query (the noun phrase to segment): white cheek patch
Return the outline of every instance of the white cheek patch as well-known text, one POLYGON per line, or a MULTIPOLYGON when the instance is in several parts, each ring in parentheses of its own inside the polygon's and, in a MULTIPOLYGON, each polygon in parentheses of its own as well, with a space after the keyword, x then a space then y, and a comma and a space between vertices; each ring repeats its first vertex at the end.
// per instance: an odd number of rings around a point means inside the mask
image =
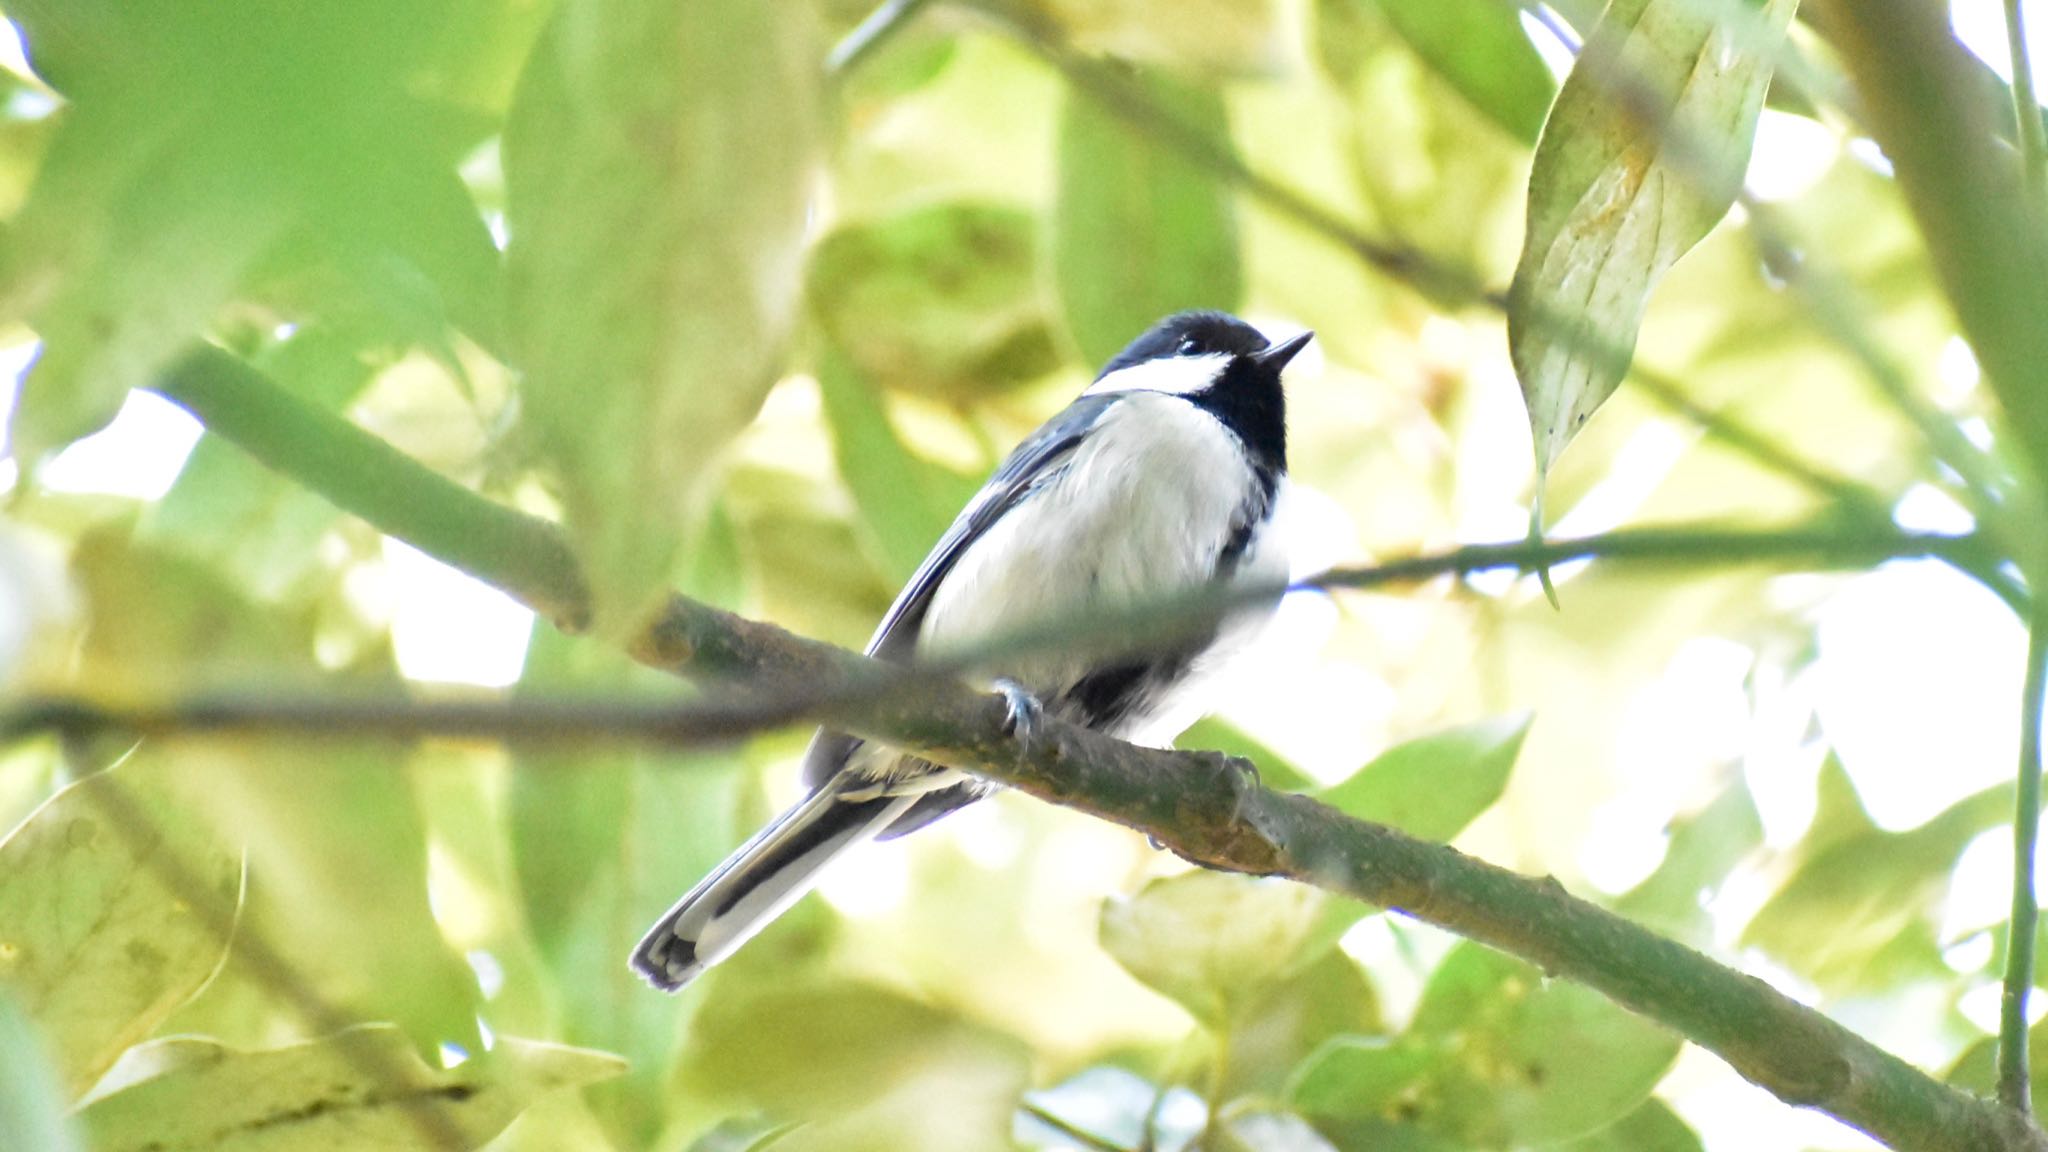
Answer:
POLYGON ((1137 391, 1145 391, 1182 396, 1198 392, 1212 384, 1228 364, 1230 355, 1222 353, 1208 355, 1175 357, 1146 361, 1120 369, 1105 376, 1090 386, 1082 395, 1137 391))

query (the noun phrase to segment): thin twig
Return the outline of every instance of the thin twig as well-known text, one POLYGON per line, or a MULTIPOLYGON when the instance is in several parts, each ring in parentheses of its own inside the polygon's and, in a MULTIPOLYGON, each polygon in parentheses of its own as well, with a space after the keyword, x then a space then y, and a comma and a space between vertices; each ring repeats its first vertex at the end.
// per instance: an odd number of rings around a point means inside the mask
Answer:
POLYGON ((1581 538, 1475 545, 1332 571, 1291 584, 1201 590, 1131 606, 1081 613, 993 636, 974 647, 905 666, 863 661, 835 680, 797 681, 768 690, 758 683, 719 684, 699 698, 548 697, 421 699, 405 695, 339 696, 329 691, 297 694, 270 686, 151 701, 57 697, 26 700, 0 711, 0 744, 47 731, 73 736, 104 732, 170 737, 223 732, 269 732, 328 739, 473 738, 528 745, 631 740, 682 748, 724 743, 796 722, 853 719, 879 705, 894 705, 964 671, 997 668, 1046 652, 1084 653, 1105 658, 1171 647, 1184 636, 1209 630, 1221 616, 1294 590, 1377 589, 1499 570, 1530 572, 1582 559, 1641 565, 1720 566, 1787 563, 1816 570, 1916 557, 1949 557, 1972 549, 1973 537, 1793 525, 1752 530, 1693 525, 1627 530, 1581 538))
POLYGON ((826 73, 835 79, 842 78, 861 64, 889 38, 906 26, 928 0, 887 0, 837 43, 827 56, 826 73))
POLYGON ((2035 96, 2021 0, 2005 0, 2005 18, 2012 75, 2011 88, 2025 187, 2037 217, 2042 214, 2044 196, 2048 196, 2048 144, 2044 144, 2041 112, 2035 96))
POLYGON ((1055 1114, 1045 1107, 1026 1097, 1019 1102, 1018 1110, 1080 1145, 1095 1152, 1131 1152, 1123 1146, 1079 1127, 1055 1114))
POLYGON ((2036 931, 2039 911, 2035 891, 2035 869, 2041 811, 2043 696, 2048 689, 2048 610, 2039 610, 2030 621, 2028 662, 2021 704, 2021 733, 2014 826, 2013 888, 1999 1038, 1998 1091, 2000 1102, 2023 1113, 2031 1113, 2028 998, 2034 981, 2036 931))

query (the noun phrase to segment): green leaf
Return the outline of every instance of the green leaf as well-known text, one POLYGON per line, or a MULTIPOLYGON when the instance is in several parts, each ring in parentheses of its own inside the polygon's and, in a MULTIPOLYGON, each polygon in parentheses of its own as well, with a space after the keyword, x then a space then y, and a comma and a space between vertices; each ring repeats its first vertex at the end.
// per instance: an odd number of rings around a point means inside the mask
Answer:
POLYGON ((387 1025, 365 1025, 302 1044, 255 1051, 238 1050, 200 1039, 179 1038, 154 1045, 175 1048, 167 1069, 93 1101, 79 1115, 95 1152, 310 1152, 335 1148, 422 1149, 434 1152, 481 1147, 542 1095, 618 1075, 624 1063, 607 1053, 504 1037, 490 1050, 446 1071, 424 1065, 402 1032, 387 1025))
MULTIPOLYGON (((336 1011, 402 1025, 427 1049, 447 1039, 476 1050, 479 994, 474 973, 443 936, 428 901, 426 831, 404 759, 375 744, 244 738, 143 743, 124 766, 147 776, 226 841, 247 850, 248 889, 241 930, 261 933, 288 962, 318 986, 336 1011)), ((91 625, 80 651, 82 679, 138 692, 165 692, 173 677, 218 677, 281 685, 312 675, 314 612, 268 612, 204 564, 109 532, 89 536, 73 554, 72 571, 90 606, 91 625)), ((244 953, 232 952, 220 978, 184 1012, 183 1026, 237 1039, 263 1037, 254 1007, 275 994, 244 953)), ((348 683, 358 692, 379 688, 373 665, 348 683)))
MULTIPOLYGON (((725 981, 720 996, 709 998, 692 1024, 690 1048, 671 1088, 679 1086, 694 1099, 750 1104, 776 1114, 803 1117, 845 1116, 947 1067, 982 1072, 1005 1080, 1014 1072, 1020 1076, 1002 1109, 1005 1117, 1024 1087, 1021 1075, 1026 1054, 1014 1039, 877 985, 842 980, 803 984, 785 979, 754 985, 725 981)), ((921 1104, 929 1113, 931 1096, 921 1104)))
POLYGON ((1316 783, 1271 748, 1252 737, 1234 724, 1213 715, 1199 720, 1174 740, 1176 748, 1217 751, 1251 761, 1258 771, 1261 783, 1267 787, 1287 791, 1303 791, 1312 789, 1316 783))
POLYGON ((1134 896, 1104 903, 1098 929, 1102 946, 1132 975, 1175 1001, 1210 1028, 1227 1030, 1242 1009, 1308 959, 1326 897, 1315 889, 1291 882, 1204 871, 1154 880, 1134 896))
POLYGON ((800 10, 729 0, 678 5, 665 0, 570 0, 560 6, 527 65, 504 140, 508 197, 510 303, 527 420, 560 473, 567 521, 594 587, 601 629, 614 633, 634 626, 668 583, 677 556, 702 528, 722 450, 750 421, 779 372, 798 301, 799 262, 814 175, 818 54, 811 23, 800 10))
POLYGON ((1703 1152, 1703 1146, 1698 1135, 1662 1101, 1653 1097, 1616 1122, 1589 1135, 1558 1146, 1559 1152, 1703 1152))
POLYGON ((1916 829, 1894 834, 1869 825, 1859 809, 1843 812, 1844 799, 1833 800, 1825 822, 1817 815, 1813 837, 1799 849, 1791 875, 1746 927, 1741 941, 1794 969, 1831 994, 1845 995, 1888 988, 1909 977, 1945 972, 1938 933, 1940 901, 1960 854, 1977 835, 2011 818, 2012 786, 2003 784, 1968 797, 1916 829))
MULTIPOLYGON (((1237 311, 1243 291, 1233 191, 1223 182, 1085 96, 1068 93, 1060 126, 1058 197, 1052 229, 1053 266, 1068 327, 1090 367, 1103 364, 1162 316, 1191 307, 1237 311)), ((1143 74, 1136 80, 1171 117, 1209 138, 1228 141, 1230 125, 1220 92, 1143 74)))
POLYGON ((86 778, 56 794, 0 844, 0 976, 47 1038, 67 1096, 76 1097, 98 1080, 125 1049, 146 1037, 214 975, 228 946, 219 921, 193 908, 180 878, 217 902, 212 914, 232 920, 240 899, 241 857, 136 775, 132 765, 86 778))
MULTIPOLYGON (((527 747, 516 750, 508 803, 510 845, 526 924, 559 1004, 563 1040, 619 1053, 631 1063, 620 1079, 589 1091, 592 1110, 617 1145, 636 1148, 655 1142, 667 1117, 668 1081, 684 1024, 702 1000, 653 994, 624 961, 642 931, 699 877, 715 866, 742 832, 734 825, 742 774, 715 760, 660 757, 632 750, 527 747)), ((648 673, 631 667, 621 655, 537 624, 520 692, 633 692, 648 673)))
POLYGON ((1187 76, 1205 78, 1270 74, 1285 67, 1287 25, 1277 0, 1121 0, 1113 5, 1086 0, 1031 0, 1027 7, 1058 25, 1058 31, 1084 50, 1173 69, 1187 76))
MULTIPOLYGON (((474 972, 445 937, 429 903, 427 830, 403 760, 374 745, 267 743, 251 740, 175 749, 163 746, 138 750, 137 763, 164 777, 175 773, 178 795, 219 829, 242 834, 248 859, 248 904, 240 930, 259 935, 346 1020, 386 1020, 402 1026, 423 1051, 448 1041, 474 1052, 480 1047, 476 1016, 482 1000, 474 972)), ((256 1037, 250 1004, 275 1004, 275 981, 246 953, 231 950, 220 979, 173 1021, 183 1030, 256 1037)))
POLYGON ((1389 825, 1420 838, 1448 842, 1499 799, 1533 718, 1525 714, 1493 719, 1438 732, 1392 747, 1348 778, 1324 791, 1319 798, 1356 818, 1389 825))
MULTIPOLYGON (((1371 112, 1350 118, 1348 137, 1358 184, 1375 219, 1383 220, 1407 244, 1490 280, 1510 276, 1523 229, 1519 203, 1529 167, 1525 145, 1500 131, 1427 62, 1406 47, 1375 13, 1367 12, 1375 35, 1355 48, 1344 92, 1353 107, 1371 112)), ((1512 19, 1510 8, 1488 3, 1482 5, 1512 19)))
POLYGON ((169 109, 148 117, 122 115, 92 107, 77 109, 62 125, 15 225, 0 294, 7 307, 25 309, 43 349, 24 381, 10 430, 13 452, 26 465, 107 424, 131 388, 146 385, 158 368, 194 339, 292 219, 292 210, 272 176, 239 162, 237 140, 210 128, 201 108, 169 109))
POLYGON ((1558 86, 1521 26, 1518 7, 1489 0, 1372 0, 1403 40, 1465 99, 1522 143, 1535 144, 1558 86))
POLYGON ((1228 1121, 1230 1133, 1240 1147, 1256 1149, 1260 1152, 1338 1152, 1337 1148, 1300 1117, 1285 1113, 1263 1111, 1234 1116, 1228 1121))
POLYGON ((879 220, 855 222, 829 235, 814 252, 806 283, 810 304, 834 346, 846 355, 860 376, 884 388, 913 391, 949 400, 976 400, 1043 375, 1058 364, 1048 302, 1039 288, 1039 224, 1029 212, 991 203, 955 202, 921 207, 879 220))
POLYGON ((838 467, 860 510, 861 521, 883 574, 892 582, 906 582, 975 490, 973 483, 912 454, 893 429, 882 401, 844 355, 830 346, 823 351, 818 377, 838 467))
POLYGON ((1377 994, 1363 969, 1349 956, 1335 947, 1326 947, 1313 960, 1248 1001, 1231 1025, 1225 1093, 1231 1097, 1274 1098, 1283 1090, 1296 1067, 1335 1036, 1372 1034, 1384 1029, 1377 994))
POLYGON ((1546 980, 1535 967, 1475 945, 1461 943, 1434 972, 1408 1031, 1391 1043, 1362 1039, 1336 1039, 1306 1063, 1290 1089, 1291 1104, 1315 1119, 1383 1121, 1411 1125, 1467 1147, 1500 1148, 1550 1144, 1592 1133, 1637 1109, 1666 1072, 1680 1049, 1680 1039, 1580 985, 1546 980))
POLYGON ((1570 1138, 1596 1130, 1639 1105, 1665 1074, 1678 1054, 1681 1039, 1580 985, 1546 979, 1535 967, 1474 945, 1461 945, 1443 962, 1426 991, 1413 1028, 1456 1052, 1445 1081, 1447 1103, 1440 1118, 1474 1143, 1539 1144, 1570 1138), (1459 1105, 1460 1097, 1485 1100, 1485 1112, 1474 1112, 1459 1105))
POLYGON ((1615 0, 1602 16, 1545 124, 1530 175, 1527 230, 1509 301, 1509 348, 1529 413, 1539 473, 1546 475, 1568 443, 1620 383, 1630 360, 1649 294, 1663 274, 1725 215, 1742 178, 1775 53, 1797 0, 1766 0, 1758 14, 1733 0, 1615 0))
POLYGON ((0 1147, 41 1152, 80 1152, 81 1146, 67 1118, 67 1096, 42 1038, 4 985, 0 985, 0 1147))
POLYGON ((1373 1037, 1343 1036, 1332 1038, 1303 1062, 1286 1092, 1290 1105, 1311 1116, 1393 1117, 1404 1100, 1415 1096, 1440 1057, 1423 1044, 1373 1037))
POLYGON ((143 543, 175 548, 188 556, 213 563, 259 599, 275 602, 296 586, 326 571, 317 546, 342 517, 332 504, 254 461, 239 449, 208 432, 200 438, 168 493, 146 509, 137 527, 137 539, 143 543))
MULTIPOLYGON (((1998 1090, 1998 1057, 1999 1037, 1985 1036, 1971 1043, 1942 1076, 1945 1082, 1987 1098, 1995 1097, 1998 1090)), ((2048 1027, 2036 1025, 2028 1031, 2029 1072, 2033 1097, 2039 1101, 2048 1090, 2048 1027)))
POLYGON ((1635 921, 1682 938, 1703 938, 1710 930, 1710 920, 1703 906, 1706 896, 1715 890, 1738 862, 1762 843, 1762 824, 1747 787, 1738 779, 1702 810, 1679 821, 1671 833, 1664 859, 1652 874, 1616 901, 1614 910, 1635 921))

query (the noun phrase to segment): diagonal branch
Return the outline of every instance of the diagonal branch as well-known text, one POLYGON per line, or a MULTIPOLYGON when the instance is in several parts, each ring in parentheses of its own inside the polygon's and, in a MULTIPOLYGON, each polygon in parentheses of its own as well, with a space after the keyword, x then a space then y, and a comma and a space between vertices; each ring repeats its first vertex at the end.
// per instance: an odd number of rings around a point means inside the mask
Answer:
MULTIPOLYGON (((1146 832, 1190 861, 1224 870, 1285 876, 1396 910, 1540 964, 1546 971, 1590 986, 1719 1054, 1745 1076, 1788 1102, 1820 1109, 1897 1147, 1952 1152, 2048 1152, 2048 1137, 2018 1113, 1949 1087, 1767 986, 1568 894, 1553 882, 1525 877, 1387 828, 1358 821, 1310 798, 1265 790, 1248 764, 1213 753, 1181 753, 1142 748, 1047 718, 1026 746, 1010 735, 1003 700, 937 679, 913 694, 878 696, 862 715, 843 718, 847 730, 988 776, 1034 796, 1146 832)), ((181 361, 160 386, 210 428, 372 523, 519 595, 561 620, 588 618, 579 571, 554 528, 486 501, 406 459, 362 431, 286 397, 244 364, 214 349, 181 361)), ((697 681, 743 682, 756 690, 829 692, 882 671, 863 657, 676 596, 637 638, 635 657, 697 681)))

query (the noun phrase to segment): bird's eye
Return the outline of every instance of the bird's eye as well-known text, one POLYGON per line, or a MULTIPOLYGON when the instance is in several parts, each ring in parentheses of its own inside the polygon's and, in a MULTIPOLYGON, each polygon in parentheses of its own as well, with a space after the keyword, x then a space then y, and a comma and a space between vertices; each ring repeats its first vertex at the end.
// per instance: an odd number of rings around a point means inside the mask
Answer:
POLYGON ((1201 345, 1196 338, 1190 337, 1182 340, 1178 347, 1177 354, 1182 355, 1193 355, 1201 351, 1201 345))

